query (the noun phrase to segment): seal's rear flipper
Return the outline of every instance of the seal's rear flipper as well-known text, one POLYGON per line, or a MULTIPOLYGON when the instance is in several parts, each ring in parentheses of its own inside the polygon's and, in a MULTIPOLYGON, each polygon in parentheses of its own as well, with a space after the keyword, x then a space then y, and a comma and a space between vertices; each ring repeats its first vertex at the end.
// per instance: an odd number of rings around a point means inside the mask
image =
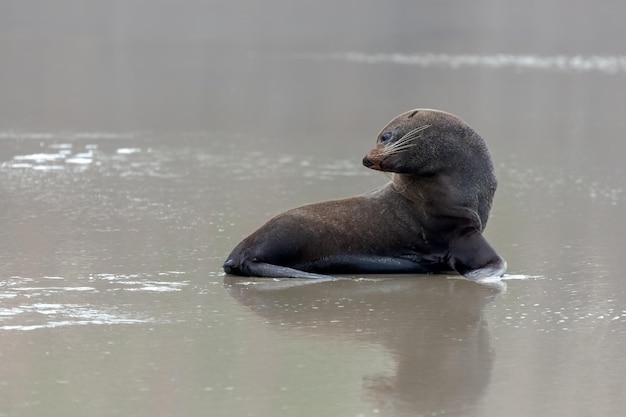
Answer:
POLYGON ((327 281, 339 279, 333 276, 311 273, 296 269, 267 263, 251 261, 245 261, 239 266, 235 268, 233 260, 228 260, 224 265, 224 271, 230 274, 258 277, 279 278, 297 278, 306 279, 325 280, 327 281))
POLYGON ((489 277, 500 277, 506 272, 507 264, 505 260, 497 254, 482 235, 477 231, 471 231, 453 240, 450 245, 450 266, 468 279, 472 280, 476 280, 489 277))
POLYGON ((467 278, 474 281, 483 279, 488 278, 502 277, 507 269, 507 262, 503 258, 499 257, 499 259, 495 262, 484 267, 464 273, 463 275, 467 278))

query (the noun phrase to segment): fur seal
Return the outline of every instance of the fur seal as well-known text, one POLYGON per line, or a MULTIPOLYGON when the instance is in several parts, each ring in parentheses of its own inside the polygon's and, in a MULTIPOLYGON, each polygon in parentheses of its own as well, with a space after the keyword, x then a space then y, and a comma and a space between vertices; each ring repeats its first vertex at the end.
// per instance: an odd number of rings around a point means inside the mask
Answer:
POLYGON ((446 112, 428 109, 416 109, 401 114, 389 122, 378 135, 376 146, 362 160, 367 168, 393 173, 391 182, 366 194, 345 199, 317 203, 289 210, 274 217, 235 247, 222 267, 229 274, 259 277, 333 279, 327 274, 390 273, 434 273, 454 270, 471 280, 504 275, 506 263, 481 235, 487 222, 497 184, 489 151, 483 139, 461 119, 446 112))

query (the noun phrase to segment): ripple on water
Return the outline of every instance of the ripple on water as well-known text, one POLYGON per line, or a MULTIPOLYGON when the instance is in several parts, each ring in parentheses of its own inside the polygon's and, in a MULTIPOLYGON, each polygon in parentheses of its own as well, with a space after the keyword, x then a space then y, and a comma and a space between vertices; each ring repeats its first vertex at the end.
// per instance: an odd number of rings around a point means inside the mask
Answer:
POLYGON ((0 282, 0 299, 4 300, 0 313, 0 330, 19 330, 23 331, 81 325, 124 324, 153 323, 164 322, 147 311, 126 310, 110 297, 115 293, 121 291, 132 293, 145 293, 181 291, 190 282, 170 279, 179 277, 185 273, 177 271, 166 271, 153 274, 92 274, 87 277, 69 279, 58 276, 47 276, 36 278, 13 276, 0 282))
POLYGON ((566 304, 558 305, 530 300, 522 300, 503 309, 503 312, 499 313, 500 325, 509 326, 515 328, 523 328, 532 329, 541 333, 566 332, 594 332, 600 330, 608 332, 624 332, 626 321, 626 309, 614 299, 597 299, 590 297, 589 299, 573 298, 566 304))
POLYGON ((57 304, 35 303, 28 305, 28 304, 17 307, 0 309, 0 324, 8 318, 23 322, 18 324, 12 324, 0 325, 0 330, 20 330, 24 331, 48 328, 95 324, 122 324, 145 323, 152 320, 144 319, 131 318, 108 311, 101 310, 87 304, 57 304))
POLYGON ((89 165, 95 162, 97 154, 98 145, 90 144, 82 146, 78 150, 78 145, 74 145, 70 143, 50 143, 41 145, 46 147, 46 152, 32 153, 13 156, 12 160, 1 163, 3 168, 22 169, 30 169, 39 171, 62 170, 69 167, 73 167, 89 165))
POLYGON ((552 168, 533 168, 501 163, 500 168, 502 181, 506 183, 510 192, 514 192, 517 199, 526 198, 528 194, 538 190, 547 195, 563 195, 573 193, 583 198, 602 204, 609 204, 615 206, 624 203, 626 196, 623 185, 623 174, 619 171, 602 170, 596 171, 590 171, 582 174, 579 169, 575 171, 565 171, 552 168))
POLYGON ((19 140, 18 151, 7 160, 0 162, 0 169, 8 179, 9 186, 16 187, 31 182, 39 184, 42 177, 47 182, 60 186, 67 183, 73 184, 76 173, 93 172, 97 175, 90 177, 92 183, 99 175, 119 179, 149 177, 163 179, 176 179, 185 175, 173 165, 182 160, 188 160, 190 156, 185 153, 185 147, 171 149, 158 146, 138 146, 138 144, 153 143, 149 134, 137 135, 133 133, 123 134, 101 132, 65 133, 50 132, 45 134, 6 131, 0 133, 0 139, 36 139, 40 141, 19 140))
MULTIPOLYGON (((276 175, 288 177, 292 175, 302 175, 308 178, 331 180, 338 177, 375 175, 366 169, 357 161, 343 159, 329 160, 317 160, 315 156, 266 153, 261 151, 213 153, 191 152, 186 147, 163 148, 150 140, 150 135, 145 133, 141 135, 134 133, 121 134, 101 132, 66 133, 60 132, 35 133, 6 131, 0 133, 0 139, 36 139, 40 141, 37 146, 27 146, 32 152, 14 155, 11 159, 0 163, 0 168, 18 173, 31 172, 82 172, 88 169, 98 169, 108 174, 112 171, 120 177, 153 177, 167 179, 173 179, 181 177, 180 169, 172 169, 172 165, 182 160, 193 161, 200 167, 228 168, 230 177, 240 180, 258 179, 259 176, 270 177, 276 175), (127 140, 112 148, 110 139, 127 140), (155 146, 138 146, 139 142, 145 145, 146 140, 155 146), (84 140, 94 140, 86 145, 84 140)), ((196 134, 189 134, 190 140, 207 135, 200 132, 196 134)), ((27 144, 33 142, 21 141, 27 144)))
MULTIPOLYGON (((94 274, 89 277, 90 281, 105 281, 115 283, 106 291, 125 291, 166 292, 176 292, 181 291, 183 287, 190 283, 187 281, 159 281, 150 278, 154 277, 150 274, 112 274, 104 273, 102 274, 94 274)), ((179 275, 185 273, 177 271, 170 271, 163 273, 157 273, 158 276, 169 275, 179 275)))
MULTIPOLYGON (((505 274, 502 276, 495 276, 480 278, 475 281, 476 283, 490 287, 495 288, 503 292, 507 291, 507 281, 514 280, 522 280, 535 279, 542 278, 539 276, 535 276, 520 274, 505 274)), ((456 277, 450 279, 465 279, 462 276, 456 277)))

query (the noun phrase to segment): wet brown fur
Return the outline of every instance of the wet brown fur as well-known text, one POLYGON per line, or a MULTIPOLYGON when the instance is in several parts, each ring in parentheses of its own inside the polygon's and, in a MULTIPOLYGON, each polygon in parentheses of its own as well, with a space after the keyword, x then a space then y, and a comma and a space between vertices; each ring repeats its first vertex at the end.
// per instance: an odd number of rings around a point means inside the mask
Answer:
POLYGON ((237 246, 224 264, 225 271, 230 274, 281 277, 322 278, 321 273, 416 272, 435 272, 453 269, 471 279, 503 274, 507 265, 483 238, 482 233, 486 225, 497 184, 489 152, 483 139, 455 115, 435 110, 417 109, 399 115, 387 124, 379 134, 376 146, 365 156, 362 163, 369 168, 393 173, 391 183, 366 194, 346 199, 323 202, 292 209, 273 218, 237 246))

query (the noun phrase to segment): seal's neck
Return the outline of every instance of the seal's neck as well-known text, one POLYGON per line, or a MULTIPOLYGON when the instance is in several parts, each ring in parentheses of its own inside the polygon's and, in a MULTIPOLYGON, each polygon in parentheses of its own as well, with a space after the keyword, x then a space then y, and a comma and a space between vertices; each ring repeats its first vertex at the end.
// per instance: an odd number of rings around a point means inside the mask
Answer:
POLYGON ((425 177, 394 173, 391 178, 394 189, 408 199, 416 203, 432 203, 438 201, 442 202, 448 200, 453 193, 449 183, 447 183, 441 175, 434 175, 425 177))
POLYGON ((475 202, 467 200, 467 194, 461 191, 452 178, 440 174, 429 176, 415 176, 403 174, 392 174, 392 186, 397 192, 417 206, 420 210, 429 215, 453 217, 458 218, 475 226, 478 230, 482 230, 484 223, 479 216, 477 210, 475 202))

